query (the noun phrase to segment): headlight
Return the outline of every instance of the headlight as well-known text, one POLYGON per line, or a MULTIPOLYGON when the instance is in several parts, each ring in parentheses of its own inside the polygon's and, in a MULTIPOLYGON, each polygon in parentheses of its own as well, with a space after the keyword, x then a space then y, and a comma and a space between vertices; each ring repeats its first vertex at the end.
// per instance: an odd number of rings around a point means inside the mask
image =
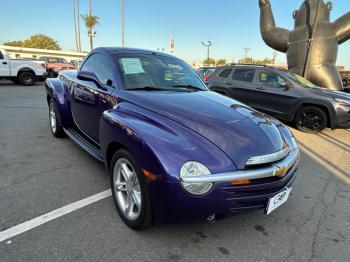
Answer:
POLYGON ((298 148, 298 147, 295 137, 294 136, 290 138, 290 145, 289 146, 291 151, 297 148, 298 148))
MULTIPOLYGON (((211 175, 211 173, 209 169, 201 163, 193 161, 187 161, 181 168, 180 173, 180 177, 199 176, 211 175)), ((198 196, 203 195, 210 191, 213 186, 213 183, 184 183, 182 182, 181 184, 186 191, 194 195, 198 196)))
POLYGON ((334 99, 339 105, 344 106, 350 106, 350 100, 347 100, 338 98, 334 98, 334 99))

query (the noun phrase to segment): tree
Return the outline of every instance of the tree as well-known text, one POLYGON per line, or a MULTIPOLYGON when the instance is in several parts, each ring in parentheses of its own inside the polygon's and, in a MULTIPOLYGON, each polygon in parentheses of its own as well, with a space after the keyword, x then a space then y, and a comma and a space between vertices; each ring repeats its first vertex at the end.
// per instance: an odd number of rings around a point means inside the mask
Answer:
POLYGON ((99 17, 95 16, 91 14, 86 14, 81 16, 87 29, 88 29, 88 32, 87 32, 90 39, 90 45, 91 51, 93 48, 93 37, 95 36, 96 32, 94 32, 94 28, 98 23, 99 25, 98 19, 99 21, 99 17))
POLYGON ((273 63, 273 59, 266 58, 262 60, 255 60, 251 57, 246 57, 248 58, 240 59, 238 63, 241 64, 253 64, 264 65, 271 64, 273 63))
POLYGON ((220 59, 216 60, 216 66, 224 66, 226 63, 227 65, 227 63, 226 59, 220 59))
POLYGON ((34 35, 25 40, 22 47, 33 48, 44 49, 57 50, 61 50, 60 46, 59 46, 57 41, 56 41, 50 37, 43 34, 36 34, 38 35, 34 35))
POLYGON ((19 40, 17 41, 12 41, 5 43, 5 45, 18 47, 31 48, 45 49, 56 50, 61 50, 60 46, 59 46, 57 41, 56 41, 50 37, 43 34, 38 34, 30 37, 24 41, 19 40))
POLYGON ((23 41, 19 40, 17 41, 12 41, 4 43, 4 45, 8 46, 19 47, 23 47, 23 41))
POLYGON ((205 60, 204 59, 203 64, 204 66, 208 66, 215 65, 215 60, 210 58, 209 58, 205 60))

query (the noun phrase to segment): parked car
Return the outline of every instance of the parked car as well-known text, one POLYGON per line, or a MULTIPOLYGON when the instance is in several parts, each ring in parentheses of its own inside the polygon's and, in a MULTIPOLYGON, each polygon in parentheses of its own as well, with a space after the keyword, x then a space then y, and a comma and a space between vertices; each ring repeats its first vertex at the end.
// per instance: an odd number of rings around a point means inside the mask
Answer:
POLYGON ((350 128, 350 96, 343 92, 332 91, 318 87, 300 76, 284 70, 272 67, 252 65, 233 65, 219 68, 209 77, 209 88, 214 91, 235 99, 252 107, 260 111, 286 121, 294 122, 296 126, 300 131, 312 133, 316 133, 321 131, 328 126, 333 129, 338 128, 350 128))
POLYGON ((204 82, 207 83, 209 76, 212 72, 214 72, 216 67, 201 67, 196 70, 197 74, 201 77, 204 82))
POLYGON ((166 54, 138 49, 116 48, 97 48, 90 53, 78 71, 61 71, 58 78, 46 80, 47 101, 49 106, 49 118, 52 134, 56 137, 67 135, 80 146, 98 160, 103 162, 110 174, 112 192, 117 210, 123 221, 133 229, 139 229, 149 226, 152 220, 161 223, 188 221, 196 219, 213 221, 218 217, 262 209, 269 213, 286 201, 297 173, 299 158, 299 149, 291 132, 279 121, 264 115, 236 101, 210 91, 191 67, 181 60, 166 54))
POLYGON ((55 57, 51 57, 43 56, 38 59, 45 61, 47 64, 48 73, 48 77, 51 78, 57 77, 59 72, 65 70, 75 70, 77 67, 73 65, 63 58, 55 57))
POLYGON ((82 61, 83 60, 70 60, 70 64, 71 64, 77 68, 81 65, 82 61))
POLYGON ((341 75, 344 88, 349 88, 350 86, 350 78, 349 74, 340 73, 341 75))
POLYGON ((30 86, 37 82, 41 82, 45 80, 46 70, 46 66, 45 62, 41 61, 37 61, 16 59, 10 59, 5 50, 0 49, 0 79, 8 79, 16 83, 19 83, 26 86, 30 86))

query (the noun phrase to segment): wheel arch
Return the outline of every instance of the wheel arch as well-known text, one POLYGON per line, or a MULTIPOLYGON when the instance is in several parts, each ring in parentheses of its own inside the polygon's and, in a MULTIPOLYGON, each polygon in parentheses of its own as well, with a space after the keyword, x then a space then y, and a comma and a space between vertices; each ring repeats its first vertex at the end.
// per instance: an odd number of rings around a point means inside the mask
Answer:
POLYGON ((225 88, 216 86, 211 86, 213 87, 209 87, 210 91, 212 91, 222 95, 227 96, 229 97, 229 93, 225 88))
POLYGON ((294 122, 297 112, 303 108, 311 106, 320 108, 322 110, 326 113, 327 119, 327 127, 333 128, 334 124, 332 120, 333 119, 333 115, 332 111, 328 105, 326 104, 322 104, 317 102, 307 101, 303 101, 305 102, 300 102, 296 108, 297 109, 293 112, 292 119, 294 122))
POLYGON ((45 84, 46 94, 47 92, 46 99, 48 104, 51 98, 52 99, 53 99, 57 106, 60 116, 60 118, 62 122, 62 126, 66 128, 72 126, 73 124, 73 120, 71 112, 70 103, 70 95, 69 90, 67 84, 59 79, 53 78, 51 78, 46 80, 45 84))
POLYGON ((133 155, 140 166, 142 170, 146 170, 154 175, 158 178, 162 178, 165 173, 163 168, 159 160, 147 143, 139 136, 137 130, 130 127, 124 120, 124 119, 113 110, 104 112, 100 122, 100 144, 102 156, 103 156, 106 168, 110 171, 110 165, 114 154, 117 150, 124 149, 133 155))
POLYGON ((34 74, 35 77, 36 75, 35 71, 31 68, 27 67, 23 67, 25 68, 21 68, 20 71, 19 69, 17 73, 17 77, 19 77, 21 73, 26 72, 30 72, 34 74))

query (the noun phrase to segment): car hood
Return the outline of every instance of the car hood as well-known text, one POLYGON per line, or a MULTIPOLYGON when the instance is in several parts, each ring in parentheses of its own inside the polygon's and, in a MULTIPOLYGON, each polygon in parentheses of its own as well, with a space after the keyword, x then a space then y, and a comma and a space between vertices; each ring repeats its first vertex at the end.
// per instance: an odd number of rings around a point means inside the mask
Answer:
POLYGON ((284 139, 275 121, 232 99, 223 96, 216 93, 207 91, 199 92, 146 92, 140 91, 130 92, 126 92, 122 97, 123 99, 159 114, 180 124, 190 129, 199 134, 205 139, 209 140, 229 156, 238 168, 244 168, 246 162, 250 157, 268 154, 276 152, 282 149, 285 145, 284 139))
POLYGON ((344 92, 331 90, 325 88, 319 87, 321 88, 316 87, 318 88, 305 88, 305 92, 306 91, 314 95, 328 98, 332 99, 334 98, 338 98, 348 100, 350 101, 350 96, 348 93, 344 92))

